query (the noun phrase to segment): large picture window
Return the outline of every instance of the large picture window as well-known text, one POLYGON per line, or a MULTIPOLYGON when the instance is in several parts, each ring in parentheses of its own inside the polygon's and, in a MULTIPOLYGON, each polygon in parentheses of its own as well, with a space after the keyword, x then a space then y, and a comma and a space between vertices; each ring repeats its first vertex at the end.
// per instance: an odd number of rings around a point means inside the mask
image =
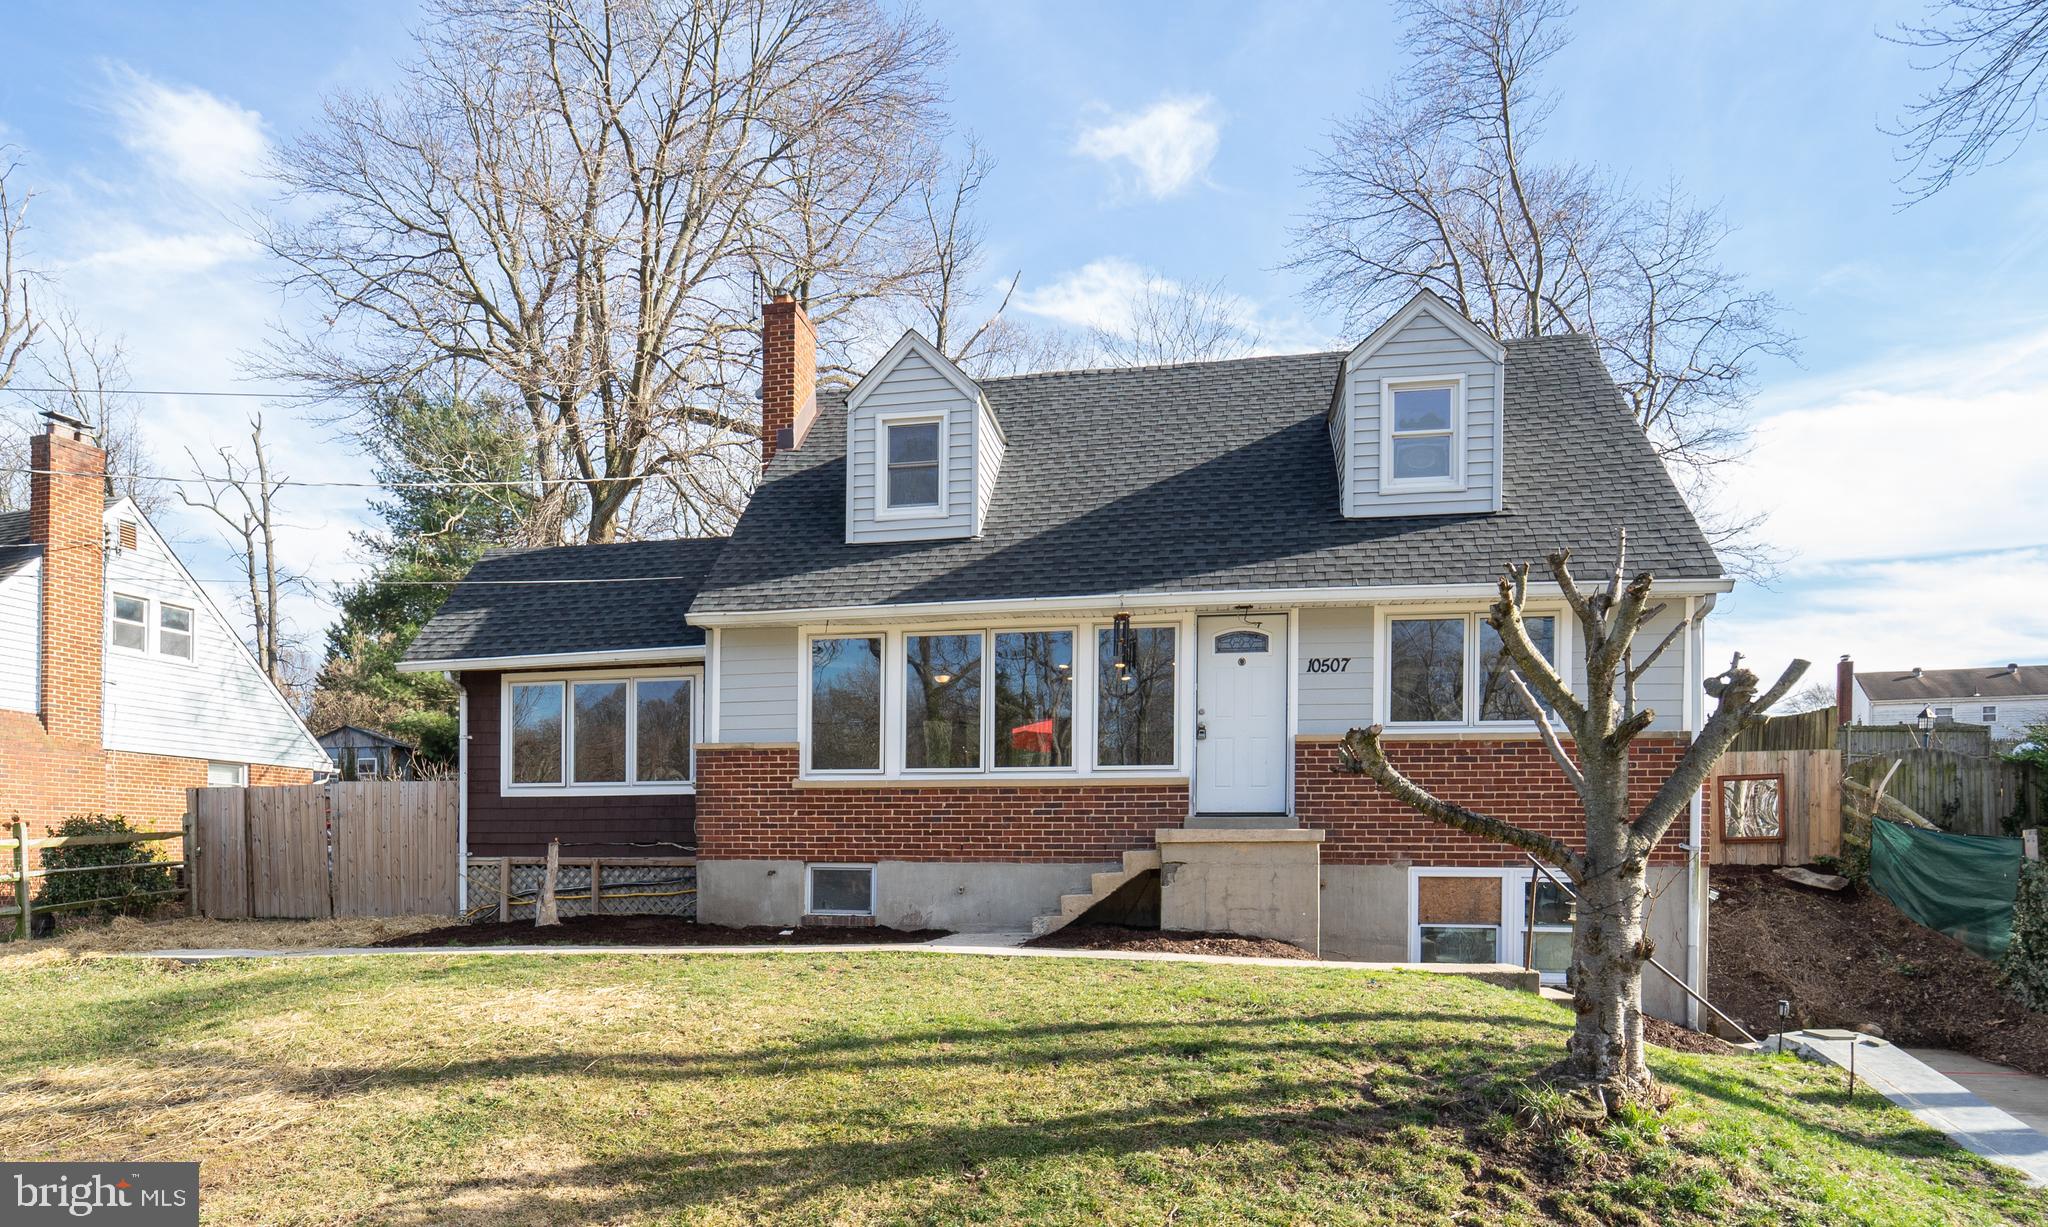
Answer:
POLYGON ((810 693, 809 768, 822 771, 878 771, 882 768, 881 753, 882 639, 878 637, 821 637, 810 641, 810 693))
POLYGON ((1134 627, 1121 635, 1112 627, 1098 631, 1097 763, 1104 767, 1171 766, 1175 760, 1175 682, 1177 633, 1174 627, 1134 627))
MULTIPOLYGON (((1384 623, 1385 685, 1383 700, 1387 724, 1465 725, 1528 720, 1528 715, 1510 677, 1511 664, 1503 655, 1501 638, 1482 613, 1462 613, 1388 617, 1384 623)), ((1529 614, 1522 618, 1532 642, 1545 658, 1562 667, 1559 618, 1554 614, 1529 614)))
MULTIPOLYGON (((1509 675, 1514 666, 1504 655, 1501 637, 1485 617, 1478 618, 1479 669, 1480 689, 1478 718, 1482 721, 1528 720, 1529 715, 1509 675)), ((1524 616, 1523 623, 1528 637, 1545 660, 1556 662, 1556 618, 1549 616, 1524 616)))
POLYGON ((508 684, 505 708, 508 786, 514 790, 585 789, 606 792, 645 788, 688 791, 694 780, 693 736, 697 682, 693 676, 605 677, 517 680, 508 684))
POLYGON ((905 635, 904 641, 904 767, 910 770, 975 770, 981 766, 982 730, 982 670, 983 634, 905 635))
POLYGON ((1073 766, 1073 633, 1066 631, 998 632, 994 637, 995 687, 995 765, 999 768, 1064 768, 1073 766))

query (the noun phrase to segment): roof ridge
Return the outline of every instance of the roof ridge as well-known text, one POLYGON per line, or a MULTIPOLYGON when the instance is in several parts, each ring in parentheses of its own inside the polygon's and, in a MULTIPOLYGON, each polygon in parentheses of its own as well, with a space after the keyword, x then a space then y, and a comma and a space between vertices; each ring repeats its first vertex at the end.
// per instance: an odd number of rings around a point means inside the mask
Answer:
POLYGON ((1342 358, 1347 351, 1339 349, 1251 355, 1228 358, 1111 366, 1078 367, 1017 373, 975 379, 976 384, 984 385, 1050 377, 1112 374, 1133 374, 1189 368, 1213 368, 1241 364, 1315 358, 1342 358))

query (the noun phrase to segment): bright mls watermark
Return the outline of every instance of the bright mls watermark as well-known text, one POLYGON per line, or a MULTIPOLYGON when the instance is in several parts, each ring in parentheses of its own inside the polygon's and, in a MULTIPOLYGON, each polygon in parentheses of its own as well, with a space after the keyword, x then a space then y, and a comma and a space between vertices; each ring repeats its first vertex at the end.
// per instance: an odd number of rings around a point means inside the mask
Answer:
POLYGON ((193 1227, 199 1222, 199 1163, 157 1162, 123 1164, 53 1163, 0 1163, 0 1221, 12 1227, 35 1227, 82 1222, 129 1227, 193 1227))

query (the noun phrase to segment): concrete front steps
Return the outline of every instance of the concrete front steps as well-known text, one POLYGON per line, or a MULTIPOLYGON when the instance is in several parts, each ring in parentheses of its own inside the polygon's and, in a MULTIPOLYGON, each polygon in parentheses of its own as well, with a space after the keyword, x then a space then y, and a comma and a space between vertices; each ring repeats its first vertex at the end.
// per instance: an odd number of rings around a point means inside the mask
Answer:
POLYGON ((1123 852, 1121 870, 1094 873, 1091 878, 1091 890, 1087 893, 1068 894, 1060 896, 1058 912, 1037 916, 1032 923, 1032 937, 1040 937, 1060 930, 1143 874, 1159 870, 1162 864, 1161 853, 1156 849, 1137 849, 1123 852))

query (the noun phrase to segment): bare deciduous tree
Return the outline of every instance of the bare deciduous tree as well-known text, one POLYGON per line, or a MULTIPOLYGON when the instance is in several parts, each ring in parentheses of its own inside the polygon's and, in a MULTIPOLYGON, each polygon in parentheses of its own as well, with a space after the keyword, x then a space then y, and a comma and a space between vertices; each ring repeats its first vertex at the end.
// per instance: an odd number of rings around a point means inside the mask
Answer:
POLYGON ((1777 714, 1798 714, 1834 707, 1838 697, 1833 686, 1824 682, 1815 682, 1790 693, 1779 702, 1777 714))
POLYGON ((1149 274, 1137 287, 1128 304, 1126 319, 1117 327, 1097 325, 1087 330, 1094 361, 1120 367, 1226 359, 1249 355, 1261 340, 1242 301, 1225 289, 1223 281, 1184 283, 1149 274))
POLYGON ((157 469, 145 446, 140 429, 141 408, 136 398, 127 392, 129 380, 124 342, 98 333, 81 323, 74 310, 60 306, 48 320, 44 338, 33 353, 34 379, 45 390, 25 394, 25 400, 36 410, 58 412, 89 424, 95 444, 105 453, 107 493, 129 496, 147 517, 172 502, 164 483, 149 476, 157 469))
POLYGON ((1653 578, 1647 571, 1627 578, 1624 537, 1612 576, 1588 593, 1573 575, 1566 550, 1548 556, 1550 575, 1577 622, 1584 651, 1585 698, 1578 697, 1530 637, 1523 619, 1530 569, 1525 563, 1504 574, 1488 621, 1499 633, 1512 682, 1542 741, 1581 800, 1586 826, 1583 852, 1553 837, 1437 797, 1403 775, 1386 753, 1379 724, 1348 732, 1340 750, 1340 770, 1369 776, 1405 804, 1437 822, 1517 848, 1560 871, 1578 896, 1570 974, 1576 1020, 1559 1080, 1594 1094, 1609 1109, 1650 1099, 1656 1084, 1644 1060, 1641 997, 1642 971, 1653 950, 1645 931, 1648 858, 1705 783, 1714 763, 1738 734, 1792 689, 1808 665, 1795 660, 1767 691, 1738 657, 1707 686, 1717 703, 1674 770, 1639 809, 1630 796, 1631 745, 1654 721, 1656 712, 1638 705, 1635 685, 1663 653, 1682 641, 1686 620, 1641 652, 1635 636, 1664 606, 1652 601, 1653 578))
POLYGON ((1930 6, 1926 21, 1901 25, 1890 40, 1933 54, 1920 68, 1938 74, 1941 82, 1912 103, 1891 135, 1903 141, 1904 182, 1911 202, 1939 193, 1956 178, 2012 157, 2043 121, 2041 105, 2048 82, 2048 0, 1947 0, 1930 6))
POLYGON ((260 414, 250 418, 250 449, 246 456, 225 445, 216 451, 221 467, 211 473, 195 454, 187 452, 206 496, 203 502, 181 489, 178 496, 186 506, 207 512, 222 524, 230 536, 232 552, 246 582, 245 600, 251 619, 252 645, 260 667, 275 685, 298 691, 303 680, 293 668, 296 654, 283 638, 280 597, 286 589, 304 586, 304 577, 280 565, 276 550, 277 517, 276 494, 288 477, 272 472, 260 414))
POLYGON ((838 312, 898 289, 917 266, 899 267, 903 203, 929 160, 918 134, 934 129, 932 71, 947 49, 937 27, 872 0, 437 0, 404 83, 387 97, 333 96, 320 126, 285 150, 277 174, 297 206, 268 227, 264 241, 289 270, 285 284, 318 302, 326 327, 274 346, 267 367, 339 395, 410 387, 457 399, 497 394, 522 407, 542 485, 525 533, 530 541, 607 540, 641 525, 682 533, 717 531, 730 525, 752 480, 757 307, 770 284, 795 288, 827 334, 838 312))
MULTIPOLYGON (((11 161, 0 171, 0 389, 9 383, 36 336, 39 326, 31 301, 29 272, 19 249, 21 235, 25 232, 28 194, 12 188, 9 183, 19 163, 11 161)), ((0 147, 0 156, 11 156, 11 149, 0 147)))
POLYGON ((1544 161, 1534 154, 1553 101, 1538 88, 1541 70, 1566 43, 1564 0, 1411 0, 1403 6, 1412 66, 1392 87, 1332 130, 1329 147, 1302 172, 1316 200, 1296 235, 1291 266, 1310 275, 1309 295, 1344 312, 1350 327, 1367 327, 1419 288, 1430 288, 1497 336, 1508 338, 1575 331, 1593 338, 1652 444, 1679 476, 1717 548, 1740 570, 1767 573, 1774 559, 1755 539, 1756 520, 1713 515, 1713 469, 1737 453, 1758 361, 1794 353, 1776 301, 1724 267, 1717 258, 1729 228, 1716 209, 1689 202, 1675 186, 1647 199, 1589 167, 1544 161))

